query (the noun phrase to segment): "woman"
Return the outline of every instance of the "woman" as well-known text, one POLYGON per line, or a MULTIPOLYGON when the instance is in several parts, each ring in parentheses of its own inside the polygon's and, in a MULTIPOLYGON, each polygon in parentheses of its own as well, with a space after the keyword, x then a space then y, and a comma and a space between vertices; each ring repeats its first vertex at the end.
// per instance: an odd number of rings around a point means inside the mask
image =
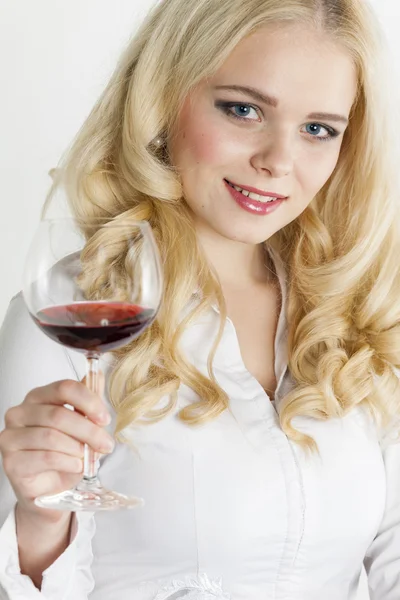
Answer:
POLYGON ((166 283, 162 312, 149 333, 102 363, 109 385, 105 400, 112 422, 99 418, 103 402, 80 383, 84 373, 82 357, 50 342, 30 321, 19 295, 12 301, 2 331, 1 402, 6 421, 0 439, 5 475, 1 483, 0 580, 6 598, 122 599, 341 600, 354 599, 364 562, 372 600, 392 600, 400 598, 400 445, 395 443, 400 409, 400 389, 395 369, 400 368, 398 187, 392 150, 393 115, 389 110, 379 27, 367 3, 353 0, 165 0, 154 9, 124 53, 109 84, 73 144, 49 195, 64 184, 73 214, 87 220, 93 216, 150 220, 163 257, 166 283), (61 513, 36 508, 33 497, 69 488, 81 478, 83 441, 102 453, 115 433, 115 451, 101 457, 103 485, 146 498, 145 508, 115 513, 61 513), (153 409, 163 409, 157 419, 149 416, 153 409), (63 409, 64 402, 76 407, 76 413, 63 409))

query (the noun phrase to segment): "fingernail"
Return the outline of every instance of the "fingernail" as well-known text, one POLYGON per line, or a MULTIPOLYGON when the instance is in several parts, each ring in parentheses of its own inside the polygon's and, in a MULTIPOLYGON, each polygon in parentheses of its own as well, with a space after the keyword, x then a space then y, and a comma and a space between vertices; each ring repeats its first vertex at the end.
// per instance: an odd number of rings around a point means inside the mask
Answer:
POLYGON ((97 414, 97 420, 103 424, 109 424, 111 421, 111 417, 109 413, 105 411, 97 414))
POLYGON ((115 445, 113 441, 110 439, 111 440, 106 440, 102 445, 101 451, 107 453, 109 453, 113 451, 115 445))

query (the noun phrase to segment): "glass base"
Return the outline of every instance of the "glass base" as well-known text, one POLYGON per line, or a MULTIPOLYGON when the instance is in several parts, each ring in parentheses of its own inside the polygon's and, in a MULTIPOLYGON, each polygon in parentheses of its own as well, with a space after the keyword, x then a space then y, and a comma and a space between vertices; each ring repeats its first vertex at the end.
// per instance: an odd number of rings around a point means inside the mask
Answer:
POLYGON ((140 507, 144 505, 144 499, 135 497, 129 497, 119 493, 103 488, 97 477, 94 481, 90 482, 83 480, 73 489, 53 495, 47 496, 41 496, 35 499, 33 503, 42 508, 46 508, 55 510, 78 511, 94 511, 128 509, 140 507))

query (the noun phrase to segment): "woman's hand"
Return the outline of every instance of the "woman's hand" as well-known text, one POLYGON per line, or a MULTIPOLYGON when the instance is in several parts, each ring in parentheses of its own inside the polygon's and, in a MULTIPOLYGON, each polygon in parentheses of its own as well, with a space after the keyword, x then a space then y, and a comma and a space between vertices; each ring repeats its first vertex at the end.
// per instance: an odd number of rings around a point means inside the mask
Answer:
MULTIPOLYGON (((100 396, 93 393, 83 383, 70 380, 63 380, 31 390, 21 404, 9 409, 5 415, 5 429, 0 432, 0 452, 2 456, 4 470, 10 482, 18 501, 18 511, 22 514, 37 518, 38 522, 49 523, 58 523, 66 518, 65 512, 37 507, 34 503, 35 497, 45 494, 54 494, 72 488, 81 480, 83 472, 84 443, 90 444, 94 451, 104 454, 109 453, 113 450, 113 440, 103 428, 111 421, 106 407, 100 396), (74 407, 74 411, 63 406, 65 403, 74 407)), ((104 377, 100 374, 100 390, 104 390, 104 377)))

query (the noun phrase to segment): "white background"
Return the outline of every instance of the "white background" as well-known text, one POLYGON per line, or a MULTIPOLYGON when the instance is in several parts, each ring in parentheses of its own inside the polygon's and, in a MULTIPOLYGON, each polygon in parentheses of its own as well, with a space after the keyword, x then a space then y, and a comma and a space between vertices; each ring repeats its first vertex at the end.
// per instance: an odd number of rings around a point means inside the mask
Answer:
MULTIPOLYGON (((1 71, 0 118, 1 125, 0 164, 1 186, 0 207, 0 324, 10 299, 20 289, 24 258, 50 182, 47 172, 55 166, 100 94, 113 70, 120 52, 153 0, 67 0, 0 0, 0 61, 1 71)), ((399 76, 400 43, 398 33, 400 29, 400 0, 372 0, 386 29, 392 51, 394 72, 399 76)), ((363 576, 358 600, 368 600, 366 582, 363 576)))

